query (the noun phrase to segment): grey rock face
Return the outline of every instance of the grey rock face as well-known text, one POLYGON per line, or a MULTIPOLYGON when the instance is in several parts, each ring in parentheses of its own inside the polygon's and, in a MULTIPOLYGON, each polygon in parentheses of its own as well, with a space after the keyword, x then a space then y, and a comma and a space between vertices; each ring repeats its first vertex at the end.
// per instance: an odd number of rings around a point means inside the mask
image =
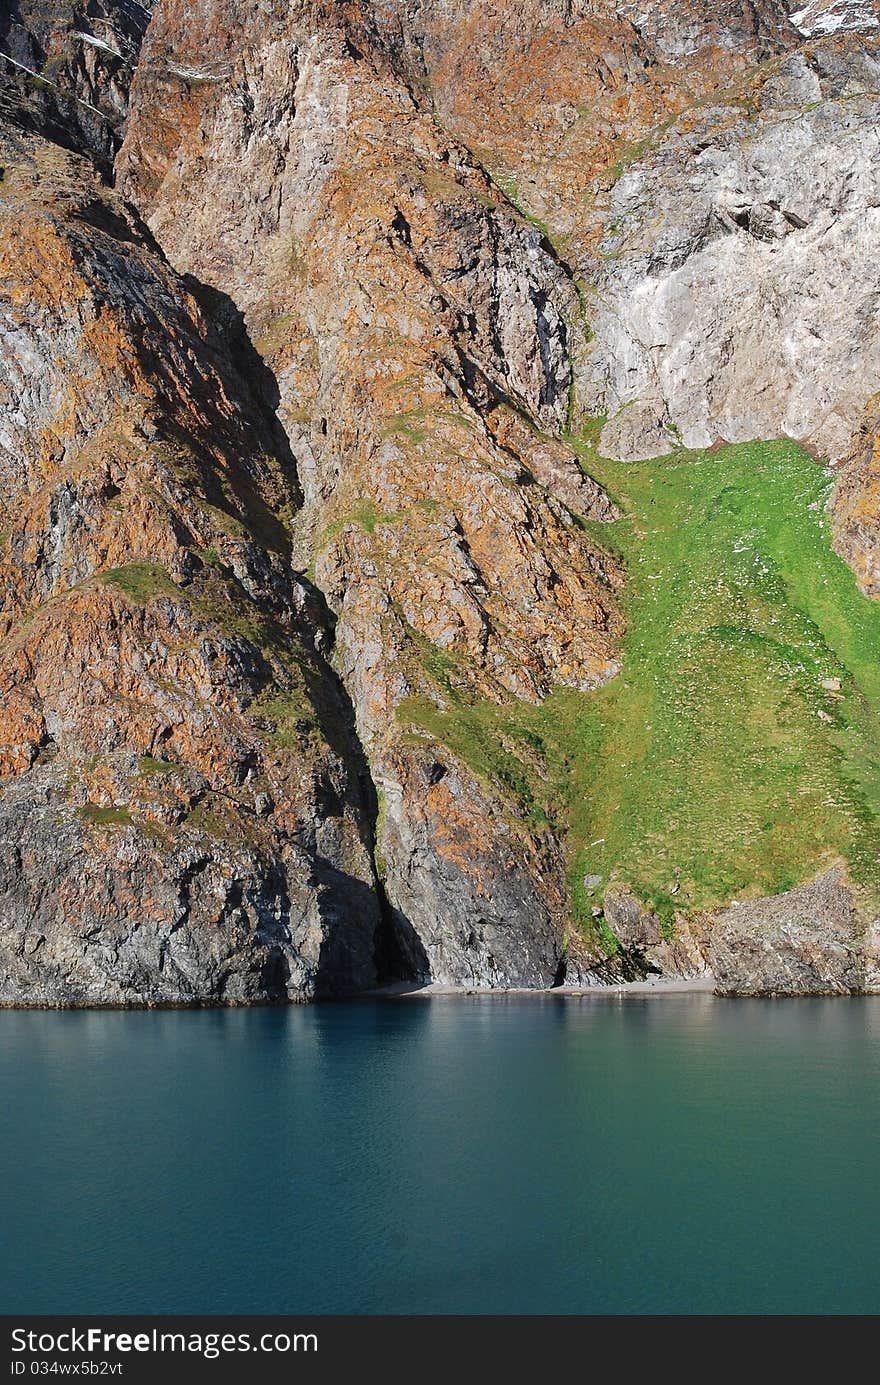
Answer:
POLYGON ((606 891, 604 899, 604 913, 608 924, 623 947, 627 950, 635 949, 643 952, 661 941, 660 921, 654 913, 645 911, 633 894, 625 887, 613 886, 606 891))
POLYGON ((838 33, 853 32, 867 32, 880 27, 876 0, 808 0, 807 4, 801 0, 789 0, 790 21, 800 34, 808 38, 818 38, 838 33))
POLYGON ((394 779, 384 778, 384 823, 381 864, 390 885, 401 949, 410 957, 412 971, 426 980, 478 988, 518 987, 547 988, 555 983, 563 954, 562 904, 566 893, 558 843, 550 832, 524 861, 522 836, 505 821, 505 807, 446 756, 446 763, 426 751, 392 759, 394 779))
POLYGON ((732 906, 717 916, 711 932, 710 964, 719 994, 743 995, 852 994, 864 990, 866 961, 864 929, 851 892, 837 868, 781 896, 732 906))
MULTIPOLYGON (((706 920, 677 913, 671 927, 664 929, 657 914, 645 908, 629 888, 620 882, 612 882, 605 891, 602 906, 594 909, 595 918, 603 917, 618 945, 616 953, 606 958, 598 946, 589 946, 581 939, 570 939, 565 955, 564 980, 568 986, 584 986, 616 984, 659 976, 679 980, 708 980, 712 976, 707 961, 708 945, 706 920)), ((587 887, 591 894, 599 891, 602 877, 586 877, 597 883, 587 887)))
POLYGON ((157 833, 152 838, 123 814, 90 821, 68 800, 62 772, 37 768, 0 796, 0 1005, 50 1006, 238 1004, 296 1000, 350 993, 375 984, 376 903, 369 886, 321 863, 290 840, 268 855, 240 836, 225 843, 191 830, 178 831, 172 846, 157 833))
POLYGON ((588 412, 608 414, 600 445, 607 454, 635 460, 671 450, 678 440, 693 447, 787 434, 838 460, 845 453, 865 400, 880 380, 880 339, 876 331, 876 304, 880 283, 880 100, 880 61, 854 39, 852 52, 795 53, 779 65, 763 89, 759 116, 749 121, 733 108, 710 111, 685 133, 675 129, 616 183, 611 195, 596 284, 595 343, 579 376, 579 394, 588 412))
MULTIPOLYGON (((473 338, 482 357, 489 361, 502 387, 523 401, 535 420, 552 432, 565 425, 572 371, 569 352, 569 324, 576 315, 577 300, 571 283, 549 257, 537 231, 506 218, 488 227, 489 235, 496 242, 492 259, 493 270, 485 329, 473 338)), ((485 290, 476 282, 470 295, 466 276, 462 276, 461 287, 471 305, 478 303, 485 290)), ((470 259, 464 246, 460 250, 464 264, 470 259)))
POLYGON ((296 497, 294 463, 261 392, 241 335, 210 322, 133 213, 99 183, 84 159, 20 133, 2 140, 0 251, 4 270, 0 365, 0 493, 6 530, 0 553, 0 1003, 26 1005, 211 1003, 301 999, 362 989, 376 982, 382 918, 372 855, 376 800, 354 731, 351 708, 323 654, 330 642, 329 623, 313 588, 292 570, 283 516, 296 497))
POLYGON ((713 42, 732 50, 751 49, 759 59, 796 39, 789 22, 785 0, 759 0, 745 4, 740 0, 723 0, 719 3, 692 6, 677 0, 622 0, 616 8, 660 53, 676 59, 686 56, 713 42))
POLYGON ((153 0, 83 0, 73 4, 60 0, 18 0, 0 13, 0 112, 3 116, 68 148, 90 154, 104 173, 109 176, 128 106, 129 87, 150 15, 153 0))

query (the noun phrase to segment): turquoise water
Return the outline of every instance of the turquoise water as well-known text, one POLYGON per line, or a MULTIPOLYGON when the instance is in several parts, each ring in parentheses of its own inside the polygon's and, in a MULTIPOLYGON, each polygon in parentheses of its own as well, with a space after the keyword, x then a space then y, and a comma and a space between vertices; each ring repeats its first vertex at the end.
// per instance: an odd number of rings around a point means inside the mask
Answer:
POLYGON ((497 1313, 876 1312, 880 1309, 880 1000, 722 1001, 701 994, 654 998, 441 998, 251 1011, 0 1013, 0 1237, 0 1310, 7 1312, 217 1312, 497 1313))

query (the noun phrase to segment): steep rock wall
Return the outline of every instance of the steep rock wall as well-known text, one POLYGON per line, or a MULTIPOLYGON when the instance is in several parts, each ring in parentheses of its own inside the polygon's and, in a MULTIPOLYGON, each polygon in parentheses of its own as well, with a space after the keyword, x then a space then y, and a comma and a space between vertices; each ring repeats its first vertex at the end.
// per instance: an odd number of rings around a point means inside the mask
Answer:
POLYGON ((0 1002, 58 1004, 286 1000, 361 988, 375 981, 380 915, 372 861, 374 805, 345 696, 321 653, 329 640, 321 603, 291 568, 286 521, 298 501, 296 470, 285 439, 248 366, 246 337, 231 351, 129 208, 99 185, 84 161, 32 136, 4 140, 0 258, 5 310, 0 338, 0 481, 5 529, 0 568, 3 599, 0 655, 0 1002))
POLYGON ((383 802, 379 845, 390 906, 418 934, 434 979, 482 984, 550 984, 564 949, 567 895, 562 854, 551 828, 531 829, 500 784, 479 780, 407 712, 420 699, 445 707, 444 678, 449 675, 465 696, 540 699, 555 682, 589 688, 616 670, 615 565, 589 541, 574 514, 609 518, 612 508, 556 439, 569 409, 572 343, 579 331, 577 293, 540 233, 521 218, 462 148, 446 136, 389 64, 372 27, 350 27, 346 7, 324 16, 318 7, 184 14, 171 2, 158 9, 133 94, 133 113, 119 165, 120 179, 179 268, 233 296, 279 385, 279 413, 298 456, 306 503, 298 521, 301 551, 336 616, 337 665, 354 703, 359 728, 383 802), (186 85, 172 75, 182 61, 201 73, 223 63, 223 75, 186 85))

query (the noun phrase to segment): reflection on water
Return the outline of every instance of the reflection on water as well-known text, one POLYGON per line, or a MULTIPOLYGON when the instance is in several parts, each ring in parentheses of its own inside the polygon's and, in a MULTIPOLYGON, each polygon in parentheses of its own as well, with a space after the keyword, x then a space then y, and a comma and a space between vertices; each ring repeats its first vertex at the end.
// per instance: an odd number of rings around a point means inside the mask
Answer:
POLYGON ((0 1157, 0 1302, 6 1312, 876 1312, 880 1307, 876 1251, 880 1189, 875 1173, 880 1129, 880 1000, 727 1001, 697 994, 656 997, 445 997, 283 1009, 181 1012, 0 1012, 0 1098, 5 1117, 0 1157))

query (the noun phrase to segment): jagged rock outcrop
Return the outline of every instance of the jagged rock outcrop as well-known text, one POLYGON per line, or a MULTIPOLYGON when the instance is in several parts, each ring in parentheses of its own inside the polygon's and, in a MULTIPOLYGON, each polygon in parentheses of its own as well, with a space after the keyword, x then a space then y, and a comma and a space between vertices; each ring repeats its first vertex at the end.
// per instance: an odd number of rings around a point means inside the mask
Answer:
POLYGON ((873 934, 866 938, 865 924, 840 870, 835 869, 774 899, 734 903, 716 919, 711 934, 710 963, 718 991, 723 994, 759 995, 854 994, 865 990, 867 968, 876 971, 873 934))
POLYGON ((90 154, 101 171, 109 178, 127 108, 130 82, 151 14, 152 0, 78 0, 16 0, 0 9, 0 115, 33 132, 42 133, 63 147, 90 154))
POLYGON ((541 699, 554 683, 589 688, 616 671, 616 568, 586 536, 573 513, 608 519, 612 507, 554 437, 566 419, 579 314, 577 292, 540 234, 514 211, 464 149, 444 135, 375 45, 308 5, 280 8, 269 25, 251 11, 205 11, 186 27, 173 2, 156 13, 133 94, 133 116, 119 164, 121 182, 177 265, 234 297, 279 385, 279 414, 299 459, 305 502, 297 522, 300 549, 337 618, 335 661, 356 708, 358 726, 383 803, 379 847, 392 916, 404 915, 421 940, 434 979, 481 984, 551 984, 558 968, 566 927, 564 864, 553 830, 529 828, 499 787, 479 780, 407 712, 420 698, 442 709, 447 699, 438 667, 468 696, 541 699), (223 79, 188 85, 172 75, 175 63, 203 71, 223 58, 223 79))
POLYGON ((836 549, 854 570, 860 586, 867 595, 876 598, 880 595, 880 394, 876 394, 868 403, 861 427, 854 437, 849 455, 841 469, 831 504, 831 513, 836 549))
MULTIPOLYGON (((711 921, 705 914, 677 912, 673 920, 665 926, 656 912, 643 904, 627 884, 618 880, 609 883, 602 894, 602 905, 595 908, 615 941, 612 949, 576 935, 570 939, 560 977, 560 983, 577 989, 619 984, 664 976, 689 981, 707 981, 712 975, 708 960, 711 921)), ((592 898, 599 888, 598 882, 590 891, 592 898)))
POLYGON ((380 916, 372 859, 373 793, 353 731, 350 706, 322 654, 329 638, 321 602, 291 567, 286 519, 298 501, 296 470, 242 330, 219 333, 126 205, 100 187, 83 160, 29 135, 4 139, 0 255, 4 308, 0 340, 0 489, 5 529, 0 568, 3 601, 0 682, 0 1003, 252 1002, 360 989, 375 982, 380 916))

